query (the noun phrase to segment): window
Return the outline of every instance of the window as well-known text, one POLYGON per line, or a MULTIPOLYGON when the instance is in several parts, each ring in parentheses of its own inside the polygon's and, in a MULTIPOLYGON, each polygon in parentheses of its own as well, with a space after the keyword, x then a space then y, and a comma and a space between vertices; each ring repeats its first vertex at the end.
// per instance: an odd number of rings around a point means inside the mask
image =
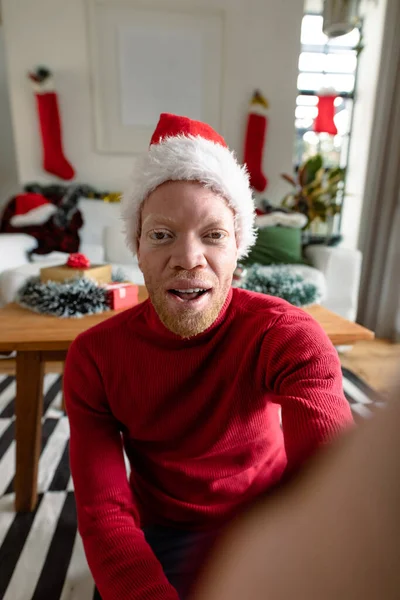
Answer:
POLYGON ((356 29, 346 35, 329 40, 322 30, 323 18, 319 15, 306 14, 303 19, 301 37, 302 48, 299 60, 298 91, 295 121, 296 130, 294 160, 296 167, 309 157, 319 152, 323 155, 327 166, 338 165, 345 167, 347 162, 351 128, 354 94, 359 50, 361 41, 360 32, 356 29), (339 133, 335 136, 325 133, 314 133, 314 122, 318 112, 318 99, 317 95, 321 88, 333 88, 338 96, 335 101, 336 111, 334 119, 339 133))

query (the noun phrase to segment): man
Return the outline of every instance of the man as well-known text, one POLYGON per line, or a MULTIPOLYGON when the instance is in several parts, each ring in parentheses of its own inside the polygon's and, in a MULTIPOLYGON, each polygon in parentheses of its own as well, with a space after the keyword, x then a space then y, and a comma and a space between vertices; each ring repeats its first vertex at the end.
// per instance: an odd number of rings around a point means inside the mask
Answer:
POLYGON ((81 334, 69 350, 65 373, 65 394, 71 429, 70 452, 80 530, 90 568, 103 600, 176 600, 184 597, 194 576, 201 549, 232 516, 279 481, 285 473, 296 468, 351 421, 350 410, 342 391, 340 366, 336 351, 318 325, 304 312, 279 299, 230 287, 237 260, 246 255, 254 240, 254 208, 248 177, 220 136, 208 125, 173 115, 162 114, 147 153, 135 165, 131 190, 124 196, 122 208, 129 246, 136 252, 151 299, 81 334), (131 472, 128 483, 122 448, 130 461, 131 472))

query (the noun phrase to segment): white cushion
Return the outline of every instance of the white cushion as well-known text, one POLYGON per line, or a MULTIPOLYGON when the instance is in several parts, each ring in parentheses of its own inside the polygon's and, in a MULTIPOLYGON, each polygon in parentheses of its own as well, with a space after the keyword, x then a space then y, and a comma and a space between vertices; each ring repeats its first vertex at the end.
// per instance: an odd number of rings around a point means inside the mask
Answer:
POLYGON ((105 227, 113 224, 118 225, 121 220, 120 213, 120 203, 108 203, 101 200, 95 200, 81 197, 78 202, 78 207, 82 214, 84 223, 79 232, 82 244, 89 244, 102 245, 103 241, 103 235, 105 227))
POLYGON ((37 245, 37 241, 34 237, 24 234, 14 233, 10 234, 4 233, 0 233, 0 272, 27 263, 28 261, 27 253, 33 250, 37 245))
POLYGON ((355 321, 357 313, 359 289, 361 275, 362 259, 361 251, 339 247, 331 247, 316 245, 312 245, 307 248, 306 253, 307 257, 312 261, 313 266, 322 272, 326 280, 327 291, 325 300, 322 302, 323 306, 349 320, 355 321))
POLYGON ((32 263, 39 263, 42 265, 47 264, 45 265, 51 266, 59 264, 63 264, 67 261, 69 254, 67 253, 56 251, 54 251, 47 254, 42 255, 33 253, 30 258, 32 263))
MULTIPOLYGON (((49 266, 49 263, 30 263, 17 268, 4 271, 0 274, 0 305, 2 305, 14 301, 16 293, 29 277, 38 276, 40 272, 40 268, 43 266, 49 266)), ((59 262, 54 264, 60 264, 60 260, 59 262)))
POLYGON ((27 251, 34 249, 37 245, 37 240, 32 236, 22 233, 0 233, 0 242, 12 246, 17 246, 27 251))

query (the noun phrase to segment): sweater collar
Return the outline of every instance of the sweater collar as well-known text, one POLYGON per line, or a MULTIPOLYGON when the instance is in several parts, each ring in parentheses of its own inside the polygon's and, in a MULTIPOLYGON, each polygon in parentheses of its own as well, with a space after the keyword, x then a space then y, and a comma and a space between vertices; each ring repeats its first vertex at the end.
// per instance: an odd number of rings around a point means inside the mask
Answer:
POLYGON ((169 330, 165 326, 161 321, 150 299, 145 300, 146 307, 144 313, 145 324, 147 328, 147 332, 153 337, 157 337, 157 344, 160 345, 164 343, 170 347, 172 346, 179 348, 192 347, 203 343, 215 335, 215 334, 226 320, 229 307, 232 301, 233 291, 232 286, 229 291, 223 306, 217 318, 207 330, 191 338, 182 338, 169 330))

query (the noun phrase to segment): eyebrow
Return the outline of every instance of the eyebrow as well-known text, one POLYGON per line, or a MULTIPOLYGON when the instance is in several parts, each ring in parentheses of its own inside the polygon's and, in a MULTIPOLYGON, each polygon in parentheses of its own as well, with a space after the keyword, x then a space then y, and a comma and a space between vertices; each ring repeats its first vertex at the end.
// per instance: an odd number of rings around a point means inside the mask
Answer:
MULTIPOLYGON (((177 224, 175 219, 159 214, 152 213, 147 216, 143 223, 143 227, 150 220, 155 224, 164 224, 173 226, 177 224)), ((220 217, 211 216, 205 227, 223 227, 224 223, 220 217)))
POLYGON ((169 224, 173 225, 176 224, 175 220, 171 217, 163 216, 165 215, 151 213, 147 216, 143 222, 143 225, 145 225, 147 221, 151 220, 155 222, 156 223, 162 223, 169 224))

